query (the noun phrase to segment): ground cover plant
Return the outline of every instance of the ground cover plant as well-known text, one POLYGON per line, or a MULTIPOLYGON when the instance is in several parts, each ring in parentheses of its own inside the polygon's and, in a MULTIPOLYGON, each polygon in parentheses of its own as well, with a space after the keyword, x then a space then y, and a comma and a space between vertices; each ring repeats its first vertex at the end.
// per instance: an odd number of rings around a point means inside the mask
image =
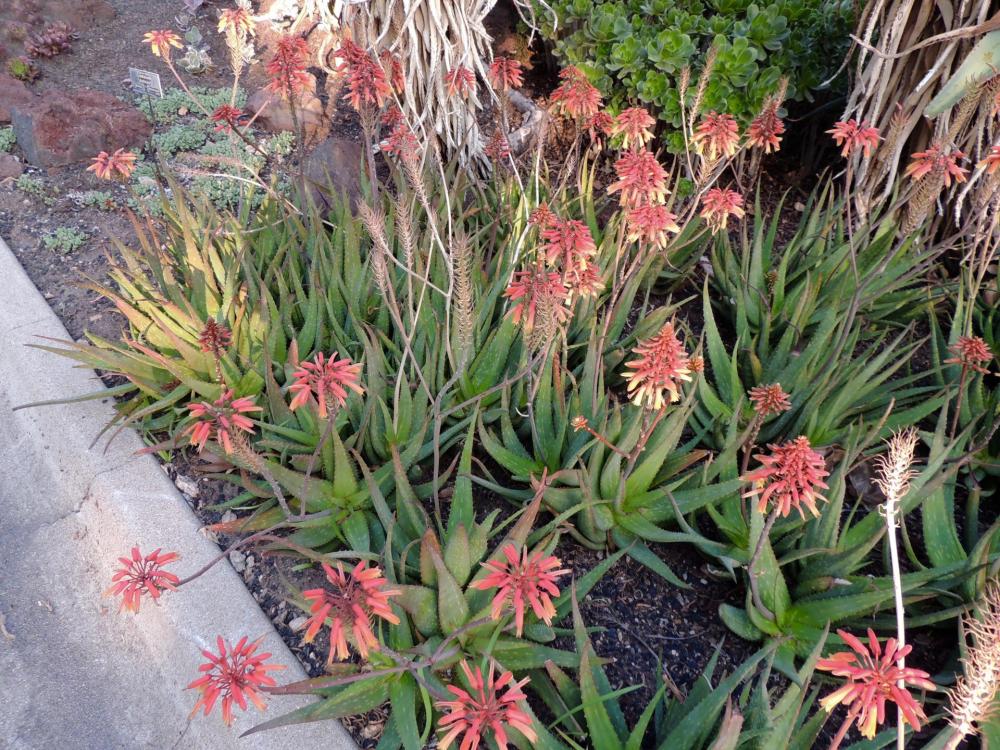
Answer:
MULTIPOLYGON (((474 139, 449 153, 414 122, 410 90, 382 49, 346 35, 331 52, 364 136, 361 194, 318 206, 280 162, 302 139, 276 146, 254 136, 238 82, 253 24, 248 4, 220 14, 237 83, 222 92, 192 90, 178 73, 178 91, 146 106, 148 115, 171 120, 144 156, 123 149, 97 154, 89 170, 102 180, 147 183, 132 192, 137 243, 121 246, 109 279, 86 282, 128 321, 123 336, 38 344, 114 377, 117 415, 104 436, 134 425, 162 458, 186 452, 202 471, 237 488, 214 532, 232 539, 220 556, 245 549, 294 560, 316 583, 311 589, 289 582, 284 596, 303 613, 297 637, 325 653, 325 674, 287 685, 247 633, 219 634, 191 688, 195 711, 264 709, 269 694, 312 693, 317 702, 250 730, 347 717, 386 706, 379 748, 514 746, 547 748, 956 747, 971 735, 996 735, 999 519, 989 500, 997 490, 1000 406, 996 359, 1000 337, 994 233, 975 245, 938 235, 929 215, 914 219, 910 189, 924 179, 961 180, 956 163, 926 152, 893 178, 897 197, 859 214, 850 191, 856 164, 880 158, 886 134, 858 120, 832 121, 829 136, 848 167, 821 177, 791 223, 783 198, 764 203, 761 168, 788 136, 782 104, 801 84, 785 69, 752 100, 729 96, 722 50, 710 65, 676 70, 699 101, 666 122, 677 130, 656 141, 657 115, 640 92, 606 100, 581 66, 564 66, 549 100, 552 138, 537 130, 515 138, 533 116, 513 105, 524 78, 518 61, 498 56, 487 66, 438 71, 437 92, 454 108, 475 94, 495 103, 481 150, 474 139), (613 683, 581 604, 627 558, 679 590, 690 586, 662 552, 681 547, 739 594, 718 604, 717 617, 748 648, 741 662, 720 671, 721 645, 685 696, 661 669, 640 687, 613 683), (166 162, 178 150, 202 149, 211 139, 228 168, 183 180, 166 162), (597 552, 592 568, 577 574, 562 558, 578 547, 597 552)), ((125 550, 108 590, 128 612, 199 582, 163 541, 156 551, 125 550)), ((294 107, 310 51, 295 30, 280 38, 268 66, 273 92, 294 107)), ((145 35, 151 52, 174 67, 182 37, 166 28, 145 35)), ((996 195, 979 199, 995 226, 996 195)), ((745 10, 774 20, 781 8, 745 10)))

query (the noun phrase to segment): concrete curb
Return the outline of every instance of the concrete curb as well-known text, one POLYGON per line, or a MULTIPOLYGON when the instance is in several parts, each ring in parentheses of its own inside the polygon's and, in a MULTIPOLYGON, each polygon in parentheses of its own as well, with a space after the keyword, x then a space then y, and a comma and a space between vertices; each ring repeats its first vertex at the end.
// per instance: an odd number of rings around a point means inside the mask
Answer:
POLYGON ((224 727, 217 707, 211 717, 187 718, 197 695, 183 688, 197 676, 201 649, 213 645, 217 633, 232 641, 244 635, 264 638, 263 649, 288 668, 279 676, 282 683, 304 678, 304 672, 230 565, 224 561, 180 592, 165 595, 158 606, 144 599, 139 615, 117 614, 117 604, 102 597, 118 558, 136 544, 145 553, 159 547, 180 552, 181 561, 172 568, 183 577, 218 555, 218 548, 198 532, 199 522, 153 457, 134 455, 143 444, 133 431, 121 434, 105 452, 105 441, 90 445, 113 412, 108 400, 13 411, 13 405, 84 395, 102 386, 92 371, 75 367, 70 361, 27 346, 45 336, 67 340, 66 331, 0 238, 0 276, 6 288, 0 298, 0 530, 0 613, 9 636, 0 631, 0 747, 11 750, 119 750, 207 749, 276 750, 287 748, 347 750, 357 747, 340 723, 331 721, 276 730, 240 740, 238 734, 257 723, 309 703, 305 697, 272 698, 266 713, 239 713, 232 729, 224 727))

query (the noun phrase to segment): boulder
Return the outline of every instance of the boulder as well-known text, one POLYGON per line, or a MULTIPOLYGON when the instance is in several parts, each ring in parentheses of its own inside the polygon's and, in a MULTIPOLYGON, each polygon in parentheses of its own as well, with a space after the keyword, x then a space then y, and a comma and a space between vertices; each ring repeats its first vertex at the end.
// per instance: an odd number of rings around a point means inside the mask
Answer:
POLYGON ((34 100, 34 95, 24 83, 5 73, 0 73, 0 124, 8 124, 11 120, 11 109, 18 105, 23 106, 34 100))
POLYGON ((106 93, 87 89, 79 89, 72 91, 48 90, 27 103, 12 105, 12 122, 17 140, 29 163, 46 168, 83 162, 91 159, 100 151, 112 152, 119 148, 134 148, 141 145, 151 134, 151 125, 137 108, 106 93))
MULTIPOLYGON (((275 133, 285 131, 295 132, 295 122, 290 104, 279 95, 262 88, 253 93, 247 101, 246 109, 250 114, 260 113, 255 121, 261 127, 275 133)), ((296 115, 303 130, 306 145, 316 143, 326 137, 330 131, 330 121, 325 112, 322 102, 316 95, 316 79, 310 75, 311 82, 296 99, 296 115)))
POLYGON ((17 178, 22 174, 24 170, 23 166, 17 157, 11 154, 0 154, 0 181, 17 178))
POLYGON ((329 137, 320 143, 305 159, 302 171, 303 187, 312 200, 321 208, 329 208, 335 195, 345 194, 353 201, 360 196, 360 175, 363 168, 363 150, 361 142, 340 137, 329 137))

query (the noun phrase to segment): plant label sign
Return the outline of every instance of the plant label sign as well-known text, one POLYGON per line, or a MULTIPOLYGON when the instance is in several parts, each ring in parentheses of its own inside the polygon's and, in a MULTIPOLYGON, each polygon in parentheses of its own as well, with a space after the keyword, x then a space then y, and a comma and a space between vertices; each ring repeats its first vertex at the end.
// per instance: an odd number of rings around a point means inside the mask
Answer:
POLYGON ((149 71, 133 68, 129 68, 129 77, 132 90, 138 94, 154 95, 161 99, 164 95, 161 80, 159 74, 149 71))

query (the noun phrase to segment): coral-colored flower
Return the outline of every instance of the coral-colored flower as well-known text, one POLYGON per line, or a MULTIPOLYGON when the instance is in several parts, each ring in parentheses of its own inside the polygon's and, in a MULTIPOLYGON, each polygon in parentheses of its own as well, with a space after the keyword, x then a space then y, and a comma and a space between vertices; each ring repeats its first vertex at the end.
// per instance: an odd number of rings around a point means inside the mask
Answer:
POLYGON ((559 588, 556 582, 558 578, 571 571, 559 568, 560 560, 552 555, 546 556, 541 550, 530 554, 526 548, 522 548, 520 555, 514 543, 508 543, 501 550, 502 559, 494 559, 482 564, 490 573, 483 578, 472 583, 472 587, 480 590, 499 589, 492 602, 491 619, 498 620, 509 604, 514 610, 516 634, 519 638, 523 632, 525 608, 528 604, 536 616, 550 626, 556 613, 551 597, 559 597, 559 588))
POLYGON ((669 243, 668 233, 676 234, 680 232, 680 227, 676 222, 677 217, 661 204, 645 204, 629 210, 626 216, 627 226, 627 237, 629 241, 646 243, 659 249, 664 249, 669 243))
POLYGON ((405 78, 400 58, 395 52, 385 49, 380 53, 379 58, 383 72, 388 72, 388 79, 392 88, 396 93, 401 94, 405 92, 405 78))
MULTIPOLYGON (((392 97, 393 89, 387 78, 383 65, 376 62, 369 53, 350 40, 346 38, 336 55, 345 61, 337 70, 342 73, 346 71, 348 78, 348 91, 345 97, 357 111, 370 106, 381 108, 386 101, 392 97)), ((390 58, 389 63, 390 74, 395 78, 397 74, 394 70, 390 58)), ((397 77, 402 77, 401 67, 397 77)), ((403 83, 397 79, 396 84, 403 83)))
POLYGON ((530 214, 528 221, 530 225, 545 229, 554 224, 558 219, 550 209, 547 203, 543 202, 536 207, 530 214))
POLYGON ((150 44, 151 50, 154 56, 160 57, 169 62, 172 47, 179 49, 183 47, 181 37, 173 31, 169 30, 156 30, 145 33, 143 38, 144 43, 150 44))
POLYGON ((335 353, 329 360, 321 351, 315 355, 313 362, 302 362, 293 374, 295 381, 288 389, 294 395, 289 408, 294 411, 313 398, 318 402, 318 416, 325 419, 331 409, 338 409, 346 403, 348 388, 359 394, 364 394, 364 389, 359 383, 361 365, 352 363, 350 359, 338 359, 335 353))
POLYGON ((468 98, 471 93, 475 91, 476 83, 476 79, 473 71, 463 66, 458 66, 448 71, 445 77, 448 97, 453 97, 458 96, 462 98, 468 98))
POLYGON ((254 404, 254 398, 246 397, 234 399, 234 390, 228 389, 212 404, 205 402, 189 404, 187 407, 195 421, 184 430, 182 434, 189 434, 190 444, 198 446, 199 451, 203 450, 208 440, 214 437, 223 447, 227 454, 233 453, 233 439, 238 436, 237 429, 251 434, 254 428, 251 420, 245 414, 262 411, 262 408, 254 404))
POLYGON ((609 133, 614 136, 622 136, 622 147, 626 149, 635 148, 643 148, 651 141, 653 136, 652 129, 655 124, 655 119, 642 107, 632 107, 621 112, 614 121, 609 133))
POLYGON ((734 117, 728 114, 721 114, 711 111, 703 119, 696 128, 692 138, 696 151, 711 161, 723 155, 730 157, 735 154, 739 143, 739 129, 738 124, 734 117))
POLYGON ((384 153, 392 154, 404 160, 417 160, 420 155, 420 144, 413 132, 405 121, 399 121, 395 125, 382 149, 384 153))
POLYGON ((610 134, 614 123, 614 118, 609 114, 603 111, 599 111, 593 115, 584 122, 583 127, 587 132, 592 143, 599 149, 603 148, 604 138, 610 134))
POLYGON ((963 336, 947 349, 955 356, 944 361, 945 364, 958 364, 967 369, 971 369, 984 374, 989 371, 981 364, 993 360, 993 354, 984 340, 976 336, 963 336))
POLYGON ((934 143, 925 151, 913 153, 911 157, 913 161, 907 168, 905 174, 919 180, 931 173, 938 173, 943 180, 945 186, 950 186, 952 177, 958 184, 965 181, 968 170, 958 166, 958 160, 964 158, 965 154, 956 149, 946 151, 941 143, 934 143))
POLYGON ((400 620, 391 610, 389 598, 401 594, 400 590, 387 588, 387 581, 378 567, 368 568, 368 561, 360 561, 349 573, 345 573, 342 564, 338 562, 336 569, 325 563, 321 565, 332 590, 324 587, 303 591, 304 598, 310 602, 310 616, 306 622, 305 642, 310 643, 329 619, 330 633, 330 648, 328 664, 336 658, 342 660, 349 658, 348 635, 352 637, 353 643, 362 657, 367 658, 370 651, 377 651, 381 648, 372 628, 373 617, 377 616, 393 624, 398 624, 400 620))
POLYGON ((673 322, 667 322, 657 334, 636 346, 631 353, 638 358, 624 365, 634 371, 622 373, 627 381, 627 390, 632 403, 654 410, 661 410, 668 402, 665 394, 669 395, 669 402, 675 402, 680 399, 679 381, 690 381, 690 361, 682 343, 676 334, 673 322))
POLYGON ((985 169, 988 174, 994 174, 1000 166, 1000 146, 992 146, 988 154, 979 162, 978 166, 985 169))
POLYGON ((770 455, 758 454, 754 456, 762 465, 743 476, 741 480, 753 483, 751 487, 743 496, 747 497, 758 496, 758 510, 763 513, 772 499, 782 517, 787 517, 793 508, 804 518, 803 505, 815 516, 819 515, 815 500, 826 500, 818 491, 829 487, 822 481, 828 475, 822 455, 811 447, 808 438, 802 436, 782 444, 769 444, 770 455))
POLYGON ((596 297, 604 290, 605 284, 598 267, 593 262, 587 261, 583 267, 577 265, 565 269, 563 275, 563 283, 569 293, 568 302, 577 297, 596 297))
POLYGON ((517 60, 503 56, 496 56, 488 68, 488 78, 493 87, 501 91, 521 87, 523 83, 521 64, 517 60))
POLYGON ((859 122, 852 118, 846 121, 839 121, 835 123, 833 128, 827 131, 832 137, 838 147, 842 147, 841 155, 847 157, 859 149, 863 150, 864 157, 869 158, 873 150, 877 147, 880 137, 878 129, 870 126, 864 121, 859 122))
POLYGON ((227 34, 231 33, 238 37, 255 36, 255 26, 253 18, 249 8, 239 6, 235 8, 223 9, 220 13, 219 17, 218 32, 227 34))
POLYGON ((544 243, 540 250, 549 265, 561 262, 566 269, 576 267, 583 269, 596 253, 596 246, 588 226, 581 221, 573 219, 565 220, 554 218, 542 232, 541 237, 544 243))
POLYGON ((576 433, 577 432, 587 429, 589 426, 588 420, 582 415, 577 415, 571 419, 570 425, 576 433))
POLYGON ((743 205, 743 197, 736 191, 726 188, 712 188, 703 195, 701 217, 705 219, 713 234, 726 229, 730 216, 740 219, 746 214, 743 205))
POLYGON ((936 687, 925 671, 908 667, 902 668, 896 663, 908 655, 912 648, 909 644, 899 649, 896 639, 890 638, 886 641, 884 652, 874 632, 868 628, 868 646, 855 636, 843 630, 837 630, 838 634, 853 651, 838 652, 817 661, 817 668, 848 679, 844 685, 820 701, 822 707, 829 713, 841 703, 850 707, 850 713, 857 715, 857 726, 863 736, 869 739, 874 738, 877 726, 886 720, 886 701, 894 702, 901 710, 905 721, 918 731, 926 717, 920 705, 909 692, 906 685, 934 691, 936 687))
POLYGON ((87 171, 93 171, 98 178, 110 180, 116 178, 127 180, 134 171, 137 157, 135 153, 119 148, 112 154, 102 150, 93 160, 87 171))
POLYGON ((703 357, 695 355, 690 358, 689 364, 689 368, 692 374, 699 374, 703 372, 705 367, 705 362, 703 357))
POLYGON ((199 667, 202 676, 190 683, 186 688, 198 690, 200 695, 191 713, 192 718, 202 707, 207 717, 220 697, 223 722, 228 726, 232 724, 234 703, 243 711, 248 710, 248 700, 260 711, 265 710, 266 705, 259 688, 276 686, 276 682, 269 672, 285 669, 284 665, 267 664, 270 653, 255 653, 263 638, 252 642, 245 636, 229 649, 222 636, 217 636, 218 654, 206 649, 201 652, 208 661, 199 667))
POLYGON ((503 162, 510 158, 511 154, 510 144, 507 138, 499 127, 494 129, 490 139, 484 149, 484 153, 491 159, 496 162, 503 162))
POLYGON ((516 303, 509 312, 514 322, 521 325, 525 332, 532 332, 539 312, 554 316, 555 322, 560 325, 569 320, 570 312, 565 306, 568 298, 568 291, 559 273, 546 271, 543 266, 539 265, 529 270, 518 271, 504 293, 505 297, 516 303))
POLYGON ((390 129, 394 128, 399 124, 405 122, 405 118, 400 108, 394 105, 390 105, 384 111, 380 119, 382 125, 390 129))
POLYGON ((770 99, 751 123, 747 132, 747 141, 750 146, 763 149, 766 154, 777 152, 780 148, 781 136, 785 130, 784 124, 778 114, 779 102, 775 99, 770 99))
POLYGON ((597 113, 601 104, 601 94, 589 81, 584 73, 574 66, 569 66, 560 72, 561 84, 551 95, 551 99, 557 112, 576 120, 584 120, 591 117, 597 113))
POLYGON ((212 319, 208 319, 199 334, 198 339, 202 353, 212 353, 215 357, 220 357, 230 345, 232 340, 232 334, 229 328, 223 324, 221 324, 212 319))
POLYGON ((144 593, 149 595, 155 602, 163 590, 176 590, 179 579, 175 574, 165 571, 163 567, 180 558, 176 552, 162 554, 159 548, 144 557, 140 553, 139 547, 135 546, 131 551, 131 557, 120 557, 119 562, 123 565, 112 576, 112 586, 104 592, 105 596, 123 596, 119 611, 123 609, 135 613, 139 612, 141 599, 144 593))
POLYGON ((246 115, 240 108, 227 104, 222 104, 213 111, 211 115, 211 121, 216 123, 215 132, 230 132, 233 128, 241 125, 240 120, 246 115))
POLYGON ((312 82, 306 69, 309 55, 308 43, 300 35, 286 34, 279 38, 274 55, 265 68, 270 80, 266 87, 267 90, 278 94, 286 100, 302 92, 312 82))
POLYGON ((488 675, 485 681, 480 667, 470 668, 467 662, 463 660, 461 666, 472 693, 453 685, 446 686, 455 698, 435 702, 438 708, 447 712, 439 722, 439 728, 446 732, 438 742, 438 749, 445 750, 451 746, 459 736, 465 734, 460 746, 461 750, 478 750, 483 743, 483 734, 489 731, 499 750, 506 750, 508 746, 507 727, 515 729, 532 743, 537 742, 537 735, 532 726, 532 718, 516 704, 527 699, 521 688, 529 682, 529 677, 515 683, 512 672, 508 671, 495 680, 495 663, 491 662, 488 675), (506 692, 499 694, 506 687, 506 692))
POLYGON ((792 408, 789 396, 782 388, 778 382, 774 384, 752 387, 749 392, 749 398, 757 414, 762 418, 782 413, 792 408))
POLYGON ((608 194, 621 191, 620 202, 622 206, 636 207, 648 203, 662 203, 668 195, 666 184, 667 173, 650 150, 626 151, 616 162, 615 167, 618 180, 608 186, 608 194))

